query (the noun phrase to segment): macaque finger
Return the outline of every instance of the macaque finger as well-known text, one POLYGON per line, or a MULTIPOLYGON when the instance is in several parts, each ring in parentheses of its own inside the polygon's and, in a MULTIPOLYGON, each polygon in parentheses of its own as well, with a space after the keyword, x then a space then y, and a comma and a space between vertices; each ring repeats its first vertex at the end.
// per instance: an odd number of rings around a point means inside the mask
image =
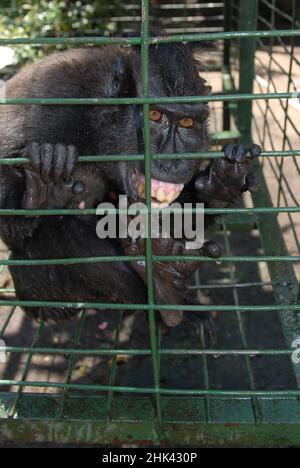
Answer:
POLYGON ((249 149, 250 155, 253 158, 257 158, 261 155, 262 151, 262 148, 258 145, 255 144, 251 145, 249 149))
POLYGON ((54 155, 53 174, 54 182, 57 183, 61 180, 65 170, 66 161, 67 157, 67 150, 65 146, 61 144, 57 144, 56 146, 55 144, 54 155))
POLYGON ((53 167, 53 146, 49 144, 45 144, 40 148, 41 162, 41 177, 45 183, 46 183, 50 182, 52 169, 53 167))
POLYGON ((40 173, 41 167, 41 163, 40 148, 38 143, 34 142, 29 145, 22 151, 22 155, 26 158, 29 158, 31 163, 32 168, 38 173, 40 173))
POLYGON ((65 169, 65 176, 67 181, 69 180, 76 166, 77 161, 78 157, 78 153, 76 147, 72 145, 68 145, 67 148, 66 164, 65 169))

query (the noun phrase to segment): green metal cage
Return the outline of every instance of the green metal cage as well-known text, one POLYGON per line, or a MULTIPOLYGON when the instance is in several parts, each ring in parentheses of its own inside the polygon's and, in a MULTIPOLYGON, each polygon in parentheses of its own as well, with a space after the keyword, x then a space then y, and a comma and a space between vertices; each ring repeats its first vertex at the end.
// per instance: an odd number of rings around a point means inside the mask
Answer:
MULTIPOLYGON (((150 104, 156 102, 209 102, 215 123, 211 158, 222 158, 221 145, 226 142, 256 142, 265 149, 256 169, 262 180, 262 189, 237 208, 206 210, 223 215, 212 234, 223 241, 226 253, 219 262, 201 257, 201 269, 190 288, 198 291, 203 306, 179 306, 187 311, 209 310, 217 313, 218 344, 210 348, 203 330, 184 325, 166 334, 157 323, 151 264, 158 258, 164 261, 177 257, 155 257, 152 253, 151 238, 147 240, 146 252, 148 295, 148 305, 22 302, 15 300, 13 286, 6 282, 0 289, 0 353, 0 392, 0 440, 21 443, 35 442, 179 446, 300 446, 300 366, 294 358, 300 331, 299 272, 300 250, 299 228, 300 196, 297 181, 299 177, 300 133, 297 123, 300 93, 299 2, 274 0, 237 0, 221 2, 152 2, 141 0, 141 4, 125 4, 126 22, 135 10, 135 20, 141 24, 141 36, 128 38, 91 36, 60 38, 0 38, 0 46, 104 44, 141 45, 143 97, 131 99, 1 99, 0 104, 81 105, 141 104, 147 117, 150 104), (200 64, 201 72, 209 79, 217 76, 221 89, 209 97, 149 98, 148 93, 148 44, 183 42, 214 41, 215 47, 200 64), (58 327, 35 323, 23 314, 19 306, 25 305, 42 306, 77 307, 80 312, 78 320, 58 327), (150 38, 149 19, 156 22, 158 8, 169 13, 167 19, 169 36, 150 38), (111 333, 90 338, 103 316, 111 321, 111 333)), ((151 207, 151 159, 156 158, 205 158, 209 154, 152 155, 150 149, 150 128, 144 117, 145 156, 114 156, 114 160, 145 159, 147 206, 151 207)), ((120 256, 13 262, 24 265, 59 264, 118 261, 120 256)), ((29 211, 39 216, 89 214, 95 210, 29 211)), ((0 261, 2 275, 13 261, 5 253, 0 261)), ((0 215, 25 216, 28 211, 0 210, 0 215)), ((82 157, 81 161, 106 161, 113 156, 101 156, 82 157)), ((1 164, 27 164, 27 159, 0 160, 1 164)), ((116 29, 125 27, 119 18, 116 29)), ((132 257, 120 257, 128 262, 132 257)))

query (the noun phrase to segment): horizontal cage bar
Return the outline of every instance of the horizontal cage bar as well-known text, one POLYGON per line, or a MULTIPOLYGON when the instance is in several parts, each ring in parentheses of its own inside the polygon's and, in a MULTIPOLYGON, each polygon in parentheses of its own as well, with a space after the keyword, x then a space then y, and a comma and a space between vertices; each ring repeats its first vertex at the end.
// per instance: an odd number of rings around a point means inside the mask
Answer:
POLYGON ((192 96, 158 97, 121 98, 51 98, 47 99, 41 98, 28 98, 10 99, 0 98, 0 105, 73 105, 89 105, 93 106, 98 105, 128 105, 133 104, 137 105, 146 104, 178 104, 189 103, 189 104, 214 102, 221 101, 225 102, 232 101, 249 101, 260 100, 283 99, 300 98, 300 92, 283 92, 275 93, 227 94, 223 94, 207 96, 192 96))
MULTIPOLYGON (((74 258, 52 259, 16 260, 0 260, 0 265, 11 266, 35 266, 87 264, 101 263, 120 262, 129 262, 146 261, 146 256, 139 256, 112 256, 86 257, 74 258)), ((300 256, 224 256, 217 258, 204 257, 192 255, 172 255, 166 256, 152 255, 153 260, 161 262, 180 261, 197 261, 202 263, 243 262, 247 263, 250 262, 300 262, 300 256)))
MULTIPOLYGON (((194 34, 185 34, 162 36, 158 36, 154 38, 149 37, 148 44, 161 44, 181 42, 215 41, 222 40, 256 38, 283 37, 291 37, 300 35, 300 31, 297 29, 291 29, 289 30, 281 30, 247 31, 225 32, 194 34)), ((49 38, 42 37, 34 38, 0 38, 0 45, 34 45, 38 46, 43 45, 78 45, 82 44, 91 45, 122 45, 126 46, 135 45, 140 45, 143 40, 139 37, 122 38, 100 37, 97 36, 93 37, 85 37, 49 38)))
MULTIPOLYGON (((116 356, 120 355, 133 356, 146 356, 151 355, 151 349, 75 349, 63 348, 15 347, 11 346, 1 347, 0 345, 0 352, 13 353, 30 353, 34 354, 67 355, 90 356, 116 356)), ((247 356, 253 357, 260 356, 273 356, 290 355, 294 353, 295 349, 268 349, 264 350, 240 349, 230 349, 232 350, 217 349, 159 349, 158 353, 162 355, 181 355, 186 356, 200 355, 212 356, 216 358, 223 356, 234 356, 232 357, 247 356)))
POLYGON ((289 310, 290 311, 300 311, 300 304, 264 305, 255 305, 251 306, 239 305, 171 305, 149 304, 134 304, 112 303, 68 302, 38 301, 28 301, 10 300, 0 300, 0 306, 9 306, 32 307, 37 308, 42 307, 55 308, 92 309, 105 309, 114 310, 118 308, 126 310, 137 310, 141 311, 158 310, 162 311, 167 310, 175 310, 196 312, 207 311, 218 311, 227 312, 240 311, 251 312, 259 311, 264 312, 289 310))
MULTIPOLYGON (((152 160, 162 160, 193 159, 220 159, 224 158, 224 152, 216 151, 207 151, 209 152, 193 153, 157 154, 152 155, 152 160)), ((95 156, 91 155, 87 156, 80 156, 77 161, 81 163, 100 162, 137 161, 144 161, 144 155, 138 154, 140 155, 99 155, 95 156)), ((300 150, 286 150, 284 151, 265 151, 261 153, 260 157, 266 158, 275 157, 287 157, 300 156, 300 150)), ((30 160, 27 158, 4 158, 0 160, 0 165, 10 165, 29 164, 30 160)))
MULTIPOLYGON (((78 216, 85 215, 96 215, 98 210, 96 209, 62 209, 40 210, 10 209, 0 209, 0 216, 51 216, 74 215, 78 216)), ((251 215, 257 213, 261 214, 266 213, 296 213, 300 212, 300 206, 286 207, 270 207, 236 208, 204 208, 202 213, 211 214, 247 214, 251 215)), ((129 212, 134 215, 137 210, 129 207, 128 211, 124 208, 106 208, 101 210, 108 214, 126 214, 129 212)), ((175 214, 184 212, 185 214, 199 213, 199 209, 195 208, 170 208, 170 211, 175 214)), ((139 214, 146 214, 149 212, 156 213, 169 210, 166 208, 150 208, 138 209, 139 214)))
POLYGON ((0 386, 13 386, 24 387, 28 386, 46 388, 54 388, 78 390, 89 391, 107 391, 148 394, 175 395, 224 396, 249 397, 253 396, 270 397, 300 397, 300 390, 218 390, 213 390, 199 389, 195 390, 185 389, 150 388, 138 387, 114 386, 90 384, 89 385, 79 384, 67 384, 55 382, 29 381, 7 380, 0 380, 0 386))

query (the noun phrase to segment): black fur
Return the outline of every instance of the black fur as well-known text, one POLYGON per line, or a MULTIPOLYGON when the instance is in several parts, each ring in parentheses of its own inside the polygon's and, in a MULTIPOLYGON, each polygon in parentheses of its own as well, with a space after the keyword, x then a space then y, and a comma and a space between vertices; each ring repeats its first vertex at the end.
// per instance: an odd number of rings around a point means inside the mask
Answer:
MULTIPOLYGON (((31 167, 0 166, 0 208, 53 208, 76 207, 83 200, 87 208, 95 208, 100 201, 110 200, 110 193, 127 194, 132 201, 138 200, 138 195, 132 184, 132 174, 135 169, 144 172, 143 162, 109 162, 90 165, 77 163, 77 155, 137 154, 138 150, 136 123, 133 106, 45 106, 20 105, 16 106, 0 106, 0 158, 8 158, 21 155, 31 158, 31 167), (79 181, 91 189, 89 195, 84 197, 71 188, 79 181)), ((68 52, 54 54, 25 69, 7 82, 7 98, 87 98, 140 96, 142 92, 140 77, 140 53, 138 48, 107 47, 75 49, 68 52)), ((101 263, 68 266, 10 267, 16 289, 17 297, 22 300, 146 303, 147 295, 143 275, 128 263, 101 263)), ((11 259, 46 259, 111 255, 122 255, 123 249, 119 241, 99 240, 96 235, 96 217, 16 217, 2 216, 0 226, 0 235, 11 250, 11 259)), ((151 122, 152 153, 200 152, 208 149, 207 117, 209 108, 204 104, 185 105, 152 105, 167 117, 163 123, 151 122), (194 118, 194 127, 190 129, 178 127, 178 121, 186 116, 194 118)), ((210 89, 196 71, 189 48, 183 45, 162 45, 150 47, 149 94, 154 96, 208 95, 210 89)), ((221 199, 221 206, 228 205, 245 189, 244 180, 249 167, 242 161, 229 161, 234 165, 239 165, 240 183, 235 184, 227 198, 223 197, 224 180, 215 180, 223 186, 205 187, 215 163, 208 161, 179 160, 175 161, 153 161, 152 176, 158 180, 186 184, 185 192, 195 200, 204 200, 207 206, 216 206, 221 199), (196 179, 198 183, 197 191, 193 189, 196 179)), ((58 320, 74 315, 75 310, 69 309, 27 308, 26 310, 38 318, 58 320)), ((226 182, 229 187, 233 179, 226 177, 226 182)))

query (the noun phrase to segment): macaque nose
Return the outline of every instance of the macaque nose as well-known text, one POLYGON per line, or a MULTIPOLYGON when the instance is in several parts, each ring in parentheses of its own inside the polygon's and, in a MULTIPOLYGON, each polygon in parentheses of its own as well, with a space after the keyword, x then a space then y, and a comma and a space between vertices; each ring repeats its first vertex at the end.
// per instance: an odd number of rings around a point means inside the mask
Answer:
POLYGON ((166 181, 172 183, 185 183, 190 180, 193 174, 188 167, 188 171, 186 165, 180 161, 174 160, 155 160, 152 164, 152 178, 159 180, 166 181))
POLYGON ((152 165, 152 169, 156 172, 158 171, 162 173, 167 173, 165 172, 172 173, 177 173, 179 167, 180 161, 170 160, 165 159, 167 160, 161 160, 153 161, 152 165))
POLYGON ((171 160, 161 160, 157 161, 157 163, 158 166, 161 171, 170 171, 173 165, 175 166, 173 161, 171 160))

